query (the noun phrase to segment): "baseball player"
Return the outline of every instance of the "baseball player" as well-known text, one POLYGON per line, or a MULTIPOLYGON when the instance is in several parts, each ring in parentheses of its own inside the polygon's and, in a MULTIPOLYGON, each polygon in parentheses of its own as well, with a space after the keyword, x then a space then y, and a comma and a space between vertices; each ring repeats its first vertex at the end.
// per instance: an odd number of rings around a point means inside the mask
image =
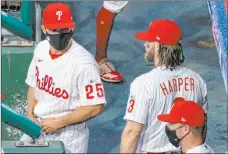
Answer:
MULTIPOLYGON (((66 153, 86 153, 87 151, 89 136, 89 131, 85 122, 101 113, 103 110, 103 105, 106 103, 103 85, 100 78, 98 66, 92 54, 72 39, 73 31, 75 25, 72 19, 70 7, 62 3, 51 3, 43 10, 43 21, 42 30, 48 38, 38 44, 35 49, 33 58, 29 67, 26 82, 29 86, 28 93, 28 117, 43 127, 43 133, 38 139, 51 140, 62 140, 65 146, 66 153)), ((21 140, 27 139, 27 136, 23 136, 21 140)))
POLYGON ((103 6, 99 11, 96 20, 96 25, 97 27, 96 32, 97 38, 96 51, 95 58, 99 65, 101 79, 102 79, 107 82, 119 82, 123 81, 123 76, 119 73, 108 59, 107 56, 107 50, 110 36, 112 29, 113 23, 116 16, 119 12, 123 10, 123 8, 127 5, 128 1, 104 1, 103 6))
POLYGON ((156 118, 158 114, 168 113, 171 109, 172 103, 175 98, 180 96, 188 100, 194 101, 200 104, 206 113, 208 109, 206 85, 204 81, 198 74, 183 66, 184 58, 180 41, 182 36, 181 28, 172 20, 161 19, 157 19, 152 21, 147 31, 145 32, 140 32, 136 33, 136 38, 145 41, 145 59, 148 61, 154 61, 154 69, 136 78, 131 84, 130 89, 130 93, 124 118, 127 122, 122 134, 120 151, 123 153, 132 153, 136 152, 151 153, 163 153, 177 150, 177 148, 170 143, 168 138, 164 131, 165 129, 165 124, 160 122, 156 118))
POLYGON ((207 144, 203 143, 202 135, 202 131, 204 124, 205 120, 205 116, 204 111, 200 105, 194 102, 190 101, 185 101, 183 98, 179 97, 174 100, 172 108, 169 114, 162 114, 157 117, 160 121, 167 122, 168 122, 164 131, 165 131, 171 143, 172 144, 177 147, 181 144, 181 150, 183 154, 188 153, 214 153, 214 151, 207 144))

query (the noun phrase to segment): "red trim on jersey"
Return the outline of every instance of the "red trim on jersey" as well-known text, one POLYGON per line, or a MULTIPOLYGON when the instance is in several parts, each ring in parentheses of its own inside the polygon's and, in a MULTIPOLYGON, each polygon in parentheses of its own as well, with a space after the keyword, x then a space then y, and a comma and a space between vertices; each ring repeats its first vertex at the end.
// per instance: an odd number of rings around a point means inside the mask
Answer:
POLYGON ((52 50, 49 50, 49 54, 52 59, 52 60, 57 58, 63 55, 64 54, 54 54, 50 51, 52 50))

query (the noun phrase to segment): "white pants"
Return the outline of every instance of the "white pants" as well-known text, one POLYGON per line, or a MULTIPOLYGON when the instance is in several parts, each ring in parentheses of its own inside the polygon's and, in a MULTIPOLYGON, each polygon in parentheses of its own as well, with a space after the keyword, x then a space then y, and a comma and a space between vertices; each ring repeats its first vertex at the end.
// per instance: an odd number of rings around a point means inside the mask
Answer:
MULTIPOLYGON (((67 126, 57 131, 56 133, 51 135, 47 135, 41 134, 38 140, 44 140, 48 141, 59 140, 63 142, 65 147, 65 153, 87 153, 88 148, 89 136, 89 132, 88 128, 85 128, 85 124, 79 124, 75 125, 67 126)), ((23 141, 27 140, 31 140, 31 138, 25 134, 24 134, 20 140, 23 141)))
POLYGON ((118 13, 123 10, 123 8, 127 5, 128 1, 104 1, 104 5, 103 3, 104 8, 114 13, 118 13))

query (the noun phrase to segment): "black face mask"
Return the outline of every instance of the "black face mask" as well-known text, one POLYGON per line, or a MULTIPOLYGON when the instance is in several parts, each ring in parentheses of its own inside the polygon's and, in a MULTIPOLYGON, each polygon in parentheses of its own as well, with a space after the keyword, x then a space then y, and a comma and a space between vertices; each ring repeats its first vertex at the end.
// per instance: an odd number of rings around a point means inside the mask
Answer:
POLYGON ((180 127, 175 130, 171 130, 167 127, 169 126, 166 126, 165 131, 169 139, 170 143, 176 147, 179 147, 179 144, 180 142, 184 137, 181 139, 178 138, 176 134, 176 130, 180 128, 182 127, 180 127))
POLYGON ((52 34, 50 34, 46 33, 46 36, 49 42, 52 46, 54 48, 57 50, 62 50, 66 48, 69 42, 73 35, 73 31, 71 31, 68 33, 52 34))

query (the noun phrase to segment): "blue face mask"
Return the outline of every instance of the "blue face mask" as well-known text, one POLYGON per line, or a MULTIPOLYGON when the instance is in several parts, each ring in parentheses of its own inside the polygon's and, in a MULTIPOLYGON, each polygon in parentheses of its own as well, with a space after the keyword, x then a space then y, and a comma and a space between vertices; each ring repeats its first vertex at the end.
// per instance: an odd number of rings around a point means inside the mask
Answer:
POLYGON ((46 33, 46 37, 49 42, 53 48, 55 48, 57 50, 62 50, 66 48, 69 42, 73 35, 73 31, 69 31, 71 32, 66 33, 52 34, 46 33))

